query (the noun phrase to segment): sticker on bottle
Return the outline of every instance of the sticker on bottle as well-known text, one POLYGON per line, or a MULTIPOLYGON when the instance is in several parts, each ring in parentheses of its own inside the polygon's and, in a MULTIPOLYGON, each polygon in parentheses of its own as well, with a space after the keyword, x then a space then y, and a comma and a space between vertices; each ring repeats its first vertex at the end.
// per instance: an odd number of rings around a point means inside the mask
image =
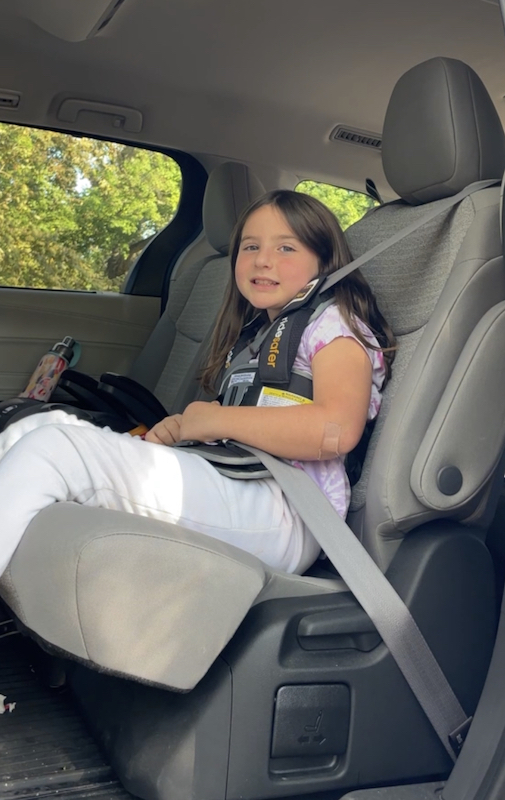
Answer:
POLYGON ((302 404, 311 404, 313 401, 305 397, 285 390, 277 389, 270 387, 263 387, 258 400, 257 406, 286 406, 302 404))

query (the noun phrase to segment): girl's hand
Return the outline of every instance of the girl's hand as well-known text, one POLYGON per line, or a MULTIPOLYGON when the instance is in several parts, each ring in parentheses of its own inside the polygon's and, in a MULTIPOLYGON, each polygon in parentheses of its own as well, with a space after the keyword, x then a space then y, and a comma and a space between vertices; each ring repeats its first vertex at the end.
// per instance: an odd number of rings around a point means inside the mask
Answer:
POLYGON ((170 446, 181 440, 180 426, 182 414, 176 414, 167 417, 162 420, 146 433, 145 440, 154 443, 170 446))
POLYGON ((223 409, 218 401, 207 402, 199 401, 195 401, 187 406, 182 415, 180 423, 180 435, 182 440, 212 441, 221 437, 219 430, 219 423, 222 418, 223 409))

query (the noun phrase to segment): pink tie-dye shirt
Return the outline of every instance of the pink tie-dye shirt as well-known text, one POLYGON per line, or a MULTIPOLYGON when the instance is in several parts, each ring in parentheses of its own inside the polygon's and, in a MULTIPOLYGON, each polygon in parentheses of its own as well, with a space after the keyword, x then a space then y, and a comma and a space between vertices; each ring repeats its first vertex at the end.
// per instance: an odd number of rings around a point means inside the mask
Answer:
MULTIPOLYGON (((293 368, 312 375, 311 362, 317 352, 338 337, 350 337, 359 342, 343 318, 337 305, 332 304, 315 320, 307 325, 302 336, 293 368)), ((301 468, 312 478, 327 497, 338 513, 345 519, 350 501, 350 486, 342 457, 324 461, 290 462, 301 468)), ((385 375, 383 352, 365 348, 372 365, 372 387, 370 403, 368 411, 368 420, 372 420, 377 416, 381 403, 381 390, 385 375)), ((357 320, 359 327, 372 345, 378 346, 378 342, 363 321, 357 320)))

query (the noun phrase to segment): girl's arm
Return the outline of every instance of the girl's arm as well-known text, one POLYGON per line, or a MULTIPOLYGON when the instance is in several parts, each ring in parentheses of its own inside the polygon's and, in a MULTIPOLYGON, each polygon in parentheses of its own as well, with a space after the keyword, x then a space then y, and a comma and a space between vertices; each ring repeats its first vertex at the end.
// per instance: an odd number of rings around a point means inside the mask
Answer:
POLYGON ((354 448, 360 439, 366 422, 372 386, 372 368, 370 359, 362 346, 353 338, 339 337, 318 351, 312 361, 314 403, 283 407, 228 407, 202 402, 191 403, 184 412, 180 421, 180 434, 182 439, 194 439, 202 441, 229 438, 257 447, 280 457, 304 461, 333 458, 337 454, 344 455, 354 448))

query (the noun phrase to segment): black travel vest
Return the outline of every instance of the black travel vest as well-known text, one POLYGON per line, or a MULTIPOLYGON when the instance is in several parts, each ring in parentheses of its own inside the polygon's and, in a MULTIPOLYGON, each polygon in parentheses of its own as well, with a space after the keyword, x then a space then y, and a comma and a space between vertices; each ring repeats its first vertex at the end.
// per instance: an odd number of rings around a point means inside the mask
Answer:
POLYGON ((257 405, 262 389, 269 389, 280 396, 286 392, 308 400, 312 400, 312 378, 293 370, 293 365, 303 333, 310 319, 316 314, 318 309, 329 304, 331 300, 325 301, 318 291, 325 279, 325 275, 314 279, 289 303, 285 307, 272 323, 267 324, 264 314, 260 314, 243 328, 237 342, 228 354, 219 382, 221 387, 219 398, 223 405, 257 405))
MULTIPOLYGON (((303 333, 309 321, 333 302, 333 292, 319 292, 327 276, 323 276, 314 279, 287 305, 270 325, 266 323, 264 314, 258 315, 243 328, 237 342, 228 354, 219 382, 221 387, 218 400, 225 406, 233 405, 257 406, 262 392, 268 392, 275 398, 291 397, 296 402, 312 401, 313 395, 312 377, 293 370, 293 365, 303 333)), ((374 425, 372 421, 367 423, 360 442, 345 458, 346 470, 352 486, 359 480, 367 447, 374 425)))

